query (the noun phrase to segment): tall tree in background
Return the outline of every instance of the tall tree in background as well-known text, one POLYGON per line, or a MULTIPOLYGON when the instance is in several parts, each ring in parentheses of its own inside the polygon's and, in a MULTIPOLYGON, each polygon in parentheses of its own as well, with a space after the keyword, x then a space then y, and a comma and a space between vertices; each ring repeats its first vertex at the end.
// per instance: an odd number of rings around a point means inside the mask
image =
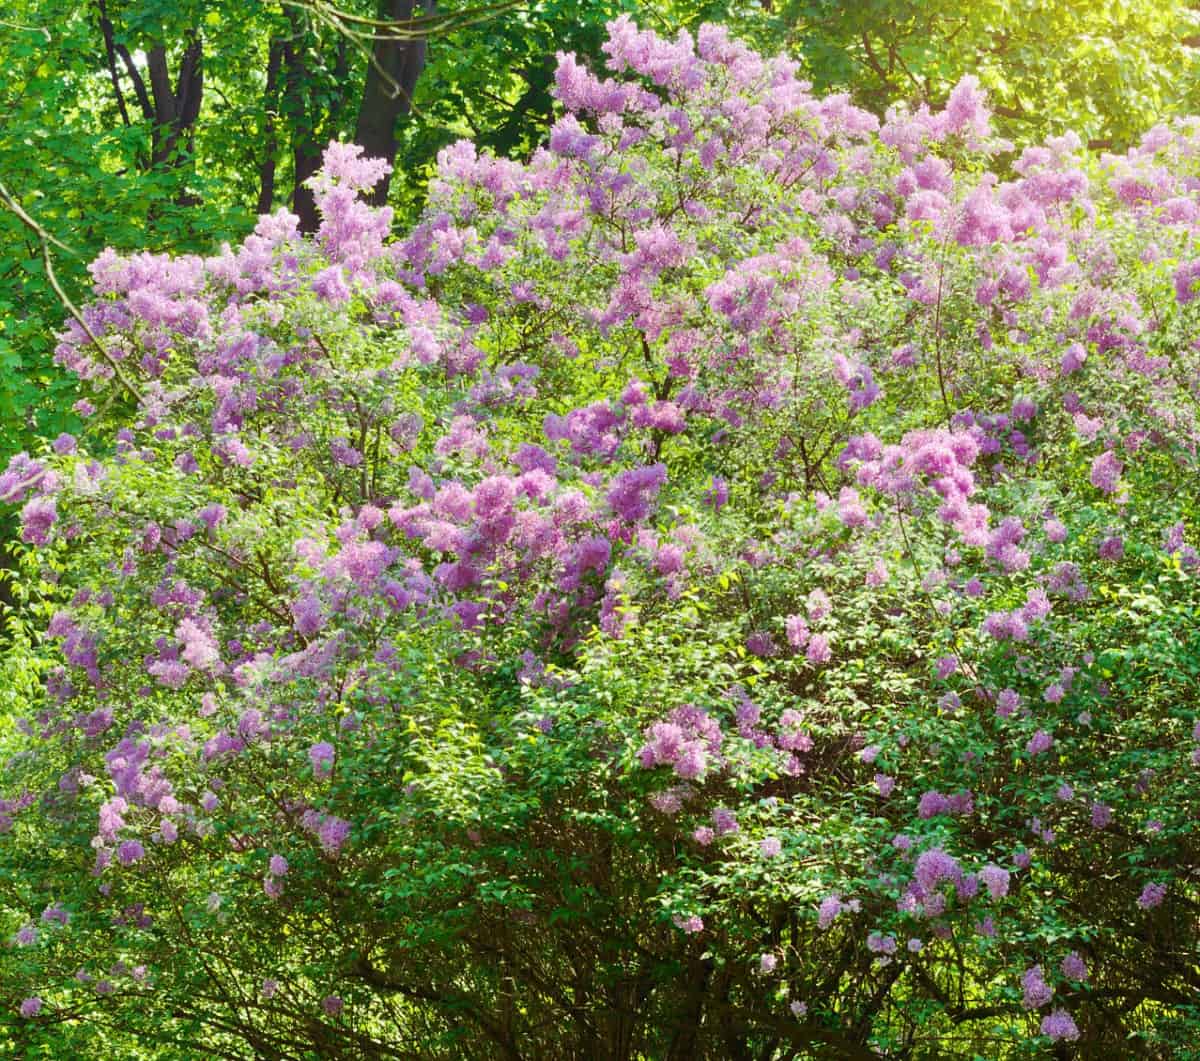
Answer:
MULTIPOLYGON (((426 41, 418 36, 408 40, 382 37, 375 44, 372 63, 367 68, 353 139, 363 147, 369 156, 394 163, 397 151, 396 128, 400 116, 411 112, 414 92, 426 61, 426 41)), ((409 23, 416 14, 432 12, 432 0, 425 0, 423 5, 413 0, 378 0, 378 18, 409 23)), ((390 182, 390 174, 382 176, 370 198, 375 205, 386 204, 390 182)))
POLYGON ((818 91, 848 90, 858 103, 880 115, 896 100, 938 106, 961 76, 974 73, 990 96, 1001 130, 1011 138, 1026 143, 1071 129, 1098 149, 1126 147, 1156 121, 1194 99, 1198 65, 1191 45, 1199 39, 1196 4, 1187 0, 1090 0, 1086 3, 1031 0, 787 0, 774 5, 767 1, 757 17, 742 19, 742 28, 766 47, 781 44, 803 61, 818 91))

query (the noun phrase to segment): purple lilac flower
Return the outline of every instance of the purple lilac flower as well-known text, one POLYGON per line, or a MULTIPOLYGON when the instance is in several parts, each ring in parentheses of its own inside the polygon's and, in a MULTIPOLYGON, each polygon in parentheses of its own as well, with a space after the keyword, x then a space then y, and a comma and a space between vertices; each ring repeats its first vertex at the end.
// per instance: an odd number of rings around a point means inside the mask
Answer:
POLYGON ((822 634, 813 634, 808 643, 806 654, 806 660, 815 665, 821 665, 829 662, 832 655, 828 637, 822 634))
POLYGON ((939 680, 943 680, 954 674, 958 669, 958 660, 952 656, 946 656, 938 659, 936 666, 936 675, 939 680))
POLYGON ((1144 910, 1155 908, 1163 902, 1168 889, 1166 884, 1158 883, 1148 883, 1143 889, 1137 901, 1137 905, 1144 910))
POLYGON ((714 475, 711 488, 703 496, 704 503, 716 511, 723 507, 728 502, 729 494, 728 486, 725 479, 714 475))
POLYGON ((1000 717, 1006 718, 1011 716, 1020 704, 1020 697, 1013 689, 1004 689, 997 695, 996 706, 996 714, 1000 717))
POLYGON ((817 622, 829 615, 832 609, 832 603, 827 593, 819 588, 815 588, 808 595, 806 601, 806 607, 810 620, 817 622))
POLYGON ((25 543, 41 546, 48 543, 50 531, 57 519, 56 500, 52 497, 36 497, 25 505, 21 513, 21 538, 25 543))
POLYGON ((1085 348, 1080 343, 1072 343, 1064 353, 1060 363, 1060 371, 1063 376, 1071 375, 1084 365, 1086 358, 1085 348))
POLYGON ((1048 540, 1054 543, 1062 543, 1066 538, 1068 533, 1067 528, 1059 519, 1051 518, 1044 523, 1043 528, 1045 534, 1048 540))
POLYGON ((828 929, 834 921, 847 907, 842 902, 839 895, 835 894, 825 898, 819 905, 818 912, 818 925, 823 930, 828 929))
POLYGON ((1200 293, 1200 258, 1180 265, 1173 277, 1177 301, 1180 305, 1184 305, 1194 300, 1200 293))
POLYGON ((41 920, 46 923, 56 922, 64 926, 68 924, 69 918, 69 913, 65 907, 60 903, 56 902, 47 906, 43 911, 41 915, 41 920))
POLYGON ((318 777, 325 777, 332 771, 335 754, 335 748, 328 742, 319 742, 310 747, 308 753, 314 774, 318 777))
POLYGON ((318 838, 323 849, 331 855, 337 855, 348 837, 350 830, 350 822, 335 816, 328 816, 322 823, 318 830, 318 838))
POLYGON ((627 522, 637 522, 650 515, 653 503, 660 489, 667 482, 667 469, 664 463, 631 469, 618 473, 612 480, 607 498, 610 505, 617 516, 627 522))
POLYGON ((810 633, 805 617, 798 615, 789 615, 785 621, 785 629, 788 642, 793 648, 798 650, 805 647, 810 637, 810 633))
POLYGON ((727 808, 715 808, 712 813, 712 818, 717 836, 721 835, 738 832, 739 826, 735 813, 727 808))
POLYGON ((1044 980, 1041 965, 1034 965, 1022 975, 1023 1005, 1028 1009, 1036 1009, 1047 1005, 1053 997, 1053 990, 1044 980))
POLYGON ((1040 728, 1026 744, 1026 750, 1029 755, 1034 756, 1041 754, 1049 750, 1052 746, 1054 742, 1052 736, 1040 728))
POLYGON ((746 647, 751 654, 763 658, 770 658, 776 655, 778 650, 769 633, 764 631, 756 631, 747 636, 746 647))
POLYGON ((117 851, 117 856, 122 865, 128 866, 134 864, 145 856, 145 850, 142 844, 135 840, 122 842, 117 851))
POLYGON ((1110 449, 1093 459, 1090 474, 1090 481, 1093 486, 1105 493, 1110 494, 1116 491, 1118 481, 1124 467, 1110 449))
POLYGON ((940 848, 935 847, 922 852, 917 859, 915 869, 915 879, 924 892, 932 893, 942 881, 957 881, 961 879, 962 872, 957 860, 940 848))
POLYGON ((1078 981, 1086 981, 1088 974, 1087 966, 1082 956, 1074 951, 1070 951, 1061 963, 1061 969, 1064 975, 1070 979, 1078 981))
POLYGON ((1040 1026, 1041 1034, 1047 1036, 1055 1041, 1073 1041, 1079 1038, 1079 1030, 1070 1016, 1064 1009, 1056 1009, 1042 1019, 1040 1026))
POLYGON ((43 1003, 42 999, 37 996, 32 996, 23 1000, 20 1004, 19 1010, 22 1017, 27 1018, 32 1018, 38 1015, 42 1009, 43 1003))
POLYGON ((872 953, 890 955, 896 954, 897 946, 897 941, 892 935, 884 935, 878 932, 872 932, 867 939, 867 947, 872 953))
POLYGON ((979 878, 987 889, 991 898, 997 900, 1008 895, 1010 884, 1010 873, 1001 867, 989 863, 979 873, 979 878))

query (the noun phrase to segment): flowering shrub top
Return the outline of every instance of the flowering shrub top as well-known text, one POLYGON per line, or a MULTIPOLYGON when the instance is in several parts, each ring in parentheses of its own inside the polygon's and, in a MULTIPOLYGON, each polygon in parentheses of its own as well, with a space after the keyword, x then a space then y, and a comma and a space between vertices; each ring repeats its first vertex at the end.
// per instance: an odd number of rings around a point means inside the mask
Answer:
POLYGON ((1195 550, 1200 186, 1200 120, 1152 130, 1130 154, 1091 163, 1071 136, 1017 153, 991 135, 985 99, 966 78, 940 113, 893 111, 883 125, 840 97, 814 98, 786 59, 762 60, 713 27, 667 42, 622 19, 610 24, 608 80, 560 55, 556 89, 565 112, 528 165, 446 148, 423 222, 393 240, 390 213, 362 203, 382 165, 334 143, 313 186, 325 221, 311 242, 282 211, 212 258, 104 255, 92 265, 96 299, 64 334, 57 357, 101 394, 138 393, 133 419, 16 459, 0 479, 0 498, 21 508, 26 605, 8 675, 27 712, 3 775, 0 852, 22 881, 2 906, 10 928, 3 992, 26 1025, 70 1017, 166 1043, 199 1027, 233 1056, 493 1056, 776 1056, 781 1049, 899 1057, 927 1042, 962 1055, 1020 1056, 1075 1038, 1111 1052, 1134 1034, 1161 1047, 1194 1041, 1195 880, 1197 554, 1195 550))

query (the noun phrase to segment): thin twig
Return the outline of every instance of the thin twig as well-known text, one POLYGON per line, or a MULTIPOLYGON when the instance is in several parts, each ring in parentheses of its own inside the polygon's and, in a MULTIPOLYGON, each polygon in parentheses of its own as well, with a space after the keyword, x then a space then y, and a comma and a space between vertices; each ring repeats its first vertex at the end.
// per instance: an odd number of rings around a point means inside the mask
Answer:
POLYGON ((48 232, 25 211, 10 193, 4 184, 0 181, 0 201, 27 227, 32 231, 39 241, 42 251, 47 278, 59 299, 112 370, 115 377, 135 401, 140 403, 141 396, 137 389, 124 374, 118 362, 103 345, 61 285, 54 271, 50 249, 52 244, 71 254, 77 253, 48 232))
POLYGON ((4 20, 0 20, 0 26, 20 31, 38 33, 42 34, 44 38, 48 43, 53 39, 50 32, 46 27, 21 24, 4 20))

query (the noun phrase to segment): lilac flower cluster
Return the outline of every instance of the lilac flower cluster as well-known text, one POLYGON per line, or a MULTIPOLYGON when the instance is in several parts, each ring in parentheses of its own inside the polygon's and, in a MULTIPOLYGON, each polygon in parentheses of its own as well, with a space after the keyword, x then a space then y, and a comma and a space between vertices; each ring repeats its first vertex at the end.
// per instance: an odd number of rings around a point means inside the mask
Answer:
MULTIPOLYGON (((942 962, 940 940, 975 947, 980 991, 1018 981, 1031 1014, 1055 1001, 1043 968, 1086 983, 1083 955, 1033 951, 1044 907, 1091 910, 1089 889, 1182 935, 1189 804, 1200 750, 1180 737, 1187 706, 1171 699, 1187 670, 1167 641, 1146 652, 1144 616, 1190 616, 1198 567, 1184 501, 1200 440, 1186 341, 1197 298, 1195 124, 1162 128, 1097 166, 1070 135, 1022 151, 1001 172, 979 82, 964 78, 942 109, 893 107, 882 122, 841 97, 817 98, 787 58, 762 59, 713 26, 667 41, 621 17, 610 25, 603 74, 561 55, 553 86, 563 113, 528 163, 498 159, 463 142, 441 152, 426 214, 399 239, 390 213, 363 198, 388 167, 351 145, 331 144, 311 185, 322 223, 309 239, 287 211, 260 219, 250 237, 207 258, 105 252, 91 267, 96 299, 63 332, 55 356, 101 401, 120 373, 140 395, 110 438, 62 436, 0 472, 0 503, 11 506, 48 608, 34 674, 46 674, 1 780, 0 833, 22 844, 25 820, 91 835, 96 908, 111 911, 114 949, 142 947, 145 928, 173 931, 142 890, 161 873, 207 882, 237 864, 250 889, 203 883, 189 900, 215 921, 328 902, 330 894, 379 897, 392 870, 425 860, 463 908, 521 871, 496 860, 490 834, 535 836, 569 867, 594 863, 597 807, 624 806, 634 785, 661 814, 629 817, 609 860, 644 893, 687 897, 664 916, 678 947, 715 948, 748 998, 798 959, 778 938, 758 938, 746 909, 791 910, 802 895, 820 931, 801 959, 825 975, 872 977, 880 963, 942 962), (1081 881, 1064 852, 1082 845, 1100 871, 1081 881), (1156 880, 1131 875, 1128 847, 1139 848, 1156 880)), ((64 905, 14 916, 13 941, 32 970, 45 943, 76 932, 64 905)), ((330 1030, 347 1022, 341 985, 320 981, 305 1012, 330 1030)), ((39 1016, 54 972, 13 991, 23 1017, 39 1016)), ((1071 1015, 1053 1008, 1038 1025, 1055 1042, 1081 1037, 1071 1015)), ((122 976, 66 985, 113 1002, 122 976)), ((516 935, 543 917, 536 903, 510 913, 516 935)), ((835 989, 821 1003, 822 1028, 843 1017, 835 989)), ((1097 962, 1103 932, 1076 941, 1097 962)), ((281 989, 252 969, 264 1001, 281 989)))

